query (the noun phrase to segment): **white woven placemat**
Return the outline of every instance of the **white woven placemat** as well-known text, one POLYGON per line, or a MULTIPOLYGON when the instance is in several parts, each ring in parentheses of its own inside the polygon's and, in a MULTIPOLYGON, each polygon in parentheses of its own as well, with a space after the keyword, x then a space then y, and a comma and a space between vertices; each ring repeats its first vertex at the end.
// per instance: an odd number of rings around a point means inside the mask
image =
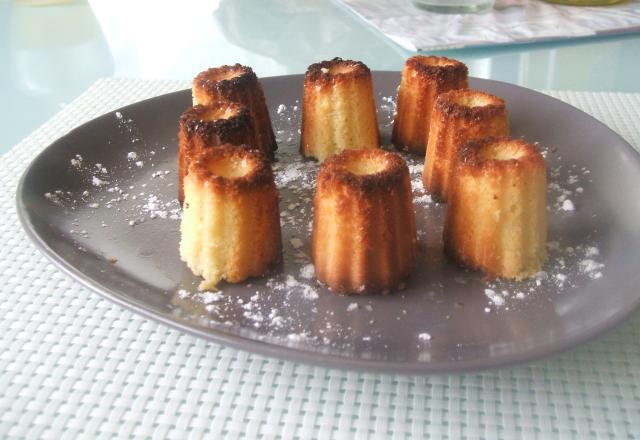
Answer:
MULTIPOLYGON (((339 371, 272 359, 213 344, 144 319, 94 294, 55 269, 28 241, 17 220, 14 199, 18 177, 37 152, 76 125, 128 103, 189 86, 185 83, 108 79, 100 81, 0 159, 0 210, 1 251, 0 256, 0 438, 124 438, 128 437, 179 438, 219 438, 221 433, 230 438, 375 438, 394 439, 431 437, 453 439, 498 438, 631 438, 640 432, 640 314, 635 316, 615 330, 590 343, 552 359, 518 367, 467 375, 411 377, 339 371)), ((635 146, 640 146, 640 94, 556 92, 552 94, 575 105, 607 123, 635 146)))

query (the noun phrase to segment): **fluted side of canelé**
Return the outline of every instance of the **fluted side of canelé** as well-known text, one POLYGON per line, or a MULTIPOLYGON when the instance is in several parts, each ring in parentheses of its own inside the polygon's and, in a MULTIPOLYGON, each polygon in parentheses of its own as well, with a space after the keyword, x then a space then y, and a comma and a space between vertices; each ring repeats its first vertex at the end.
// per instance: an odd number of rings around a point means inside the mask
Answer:
POLYGON ((179 123, 178 146, 178 190, 180 203, 184 202, 184 178, 187 173, 190 158, 204 149, 217 147, 225 144, 238 145, 247 145, 251 146, 256 144, 256 132, 253 121, 247 108, 238 104, 225 102, 206 105, 197 105, 186 110, 182 115, 179 123))
POLYGON ((255 125, 257 134, 254 147, 264 152, 267 156, 272 157, 277 148, 276 142, 263 90, 258 78, 250 67, 237 64, 231 66, 227 65, 206 70, 197 75, 193 81, 192 88, 193 104, 207 105, 222 101, 238 103, 248 108, 255 125))
POLYGON ((547 222, 546 199, 546 162, 537 149, 523 140, 510 140, 506 138, 486 138, 467 143, 461 149, 447 209, 444 232, 444 243, 446 252, 466 267, 482 270, 492 276, 520 279, 533 275, 541 269, 546 257, 547 222))
POLYGON ((451 90, 468 88, 468 69, 463 63, 445 57, 425 56, 418 55, 408 59, 405 63, 397 96, 397 111, 394 121, 392 141, 397 148, 417 154, 425 154, 429 130, 431 114, 437 96, 442 93, 451 90))
POLYGON ((379 136, 371 74, 368 68, 360 62, 335 58, 335 59, 311 65, 306 73, 304 83, 300 150, 304 156, 315 158, 321 162, 331 155, 347 149, 374 148, 379 147, 379 136))
POLYGON ((449 186, 455 167, 457 152, 461 144, 469 140, 489 136, 509 136, 509 124, 508 115, 504 101, 499 97, 478 91, 470 90, 454 90, 439 95, 436 99, 432 115, 423 174, 423 182, 425 190, 429 192, 436 201, 447 201, 449 192, 449 186))
POLYGON ((410 273, 415 260, 416 228, 409 173, 406 164, 398 155, 378 149, 347 150, 326 160, 320 168, 314 200, 314 212, 312 234, 312 258, 317 278, 335 292, 354 294, 377 292, 387 293, 399 287, 410 273))
POLYGON ((263 275, 269 266, 281 260, 281 236, 277 192, 271 168, 267 158, 260 152, 242 147, 225 145, 218 148, 204 150, 194 157, 184 182, 185 200, 181 224, 180 255, 194 274, 205 278, 199 288, 204 289, 214 288, 222 280, 233 283, 240 282, 250 277, 263 275))

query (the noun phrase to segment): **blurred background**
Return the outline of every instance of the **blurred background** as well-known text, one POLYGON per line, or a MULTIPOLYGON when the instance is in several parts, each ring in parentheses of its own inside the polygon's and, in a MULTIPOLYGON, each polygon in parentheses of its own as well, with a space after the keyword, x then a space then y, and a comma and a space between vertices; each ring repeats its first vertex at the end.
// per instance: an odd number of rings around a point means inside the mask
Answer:
MULTIPOLYGON (((375 70, 400 70, 406 58, 414 53, 401 48, 347 9, 342 2, 311 0, 196 0, 174 1, 134 0, 30 0, 0 0, 0 57, 4 79, 0 84, 0 94, 5 100, 0 116, 6 129, 0 132, 0 152, 5 152, 76 97, 98 78, 108 76, 188 81, 198 72, 211 66, 237 62, 252 66, 259 76, 301 73, 313 62, 338 56, 361 60, 375 70)), ((467 64, 473 76, 510 82, 537 89, 640 91, 639 71, 615 68, 625 60, 640 58, 640 38, 636 34, 538 43, 432 52, 460 59, 467 64)))

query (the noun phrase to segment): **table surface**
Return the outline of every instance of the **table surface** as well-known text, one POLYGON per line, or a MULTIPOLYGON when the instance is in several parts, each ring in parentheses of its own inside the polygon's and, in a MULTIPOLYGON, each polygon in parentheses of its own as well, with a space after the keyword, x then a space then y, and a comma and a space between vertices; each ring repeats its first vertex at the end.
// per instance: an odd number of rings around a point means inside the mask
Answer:
MULTIPOLYGON (((76 97, 98 78, 111 76, 131 78, 188 80, 207 67, 236 62, 252 66, 259 76, 266 76, 301 73, 313 62, 338 56, 361 60, 375 70, 400 70, 406 58, 412 55, 369 26, 338 2, 311 0, 275 0, 267 3, 262 0, 189 0, 178 2, 159 2, 151 0, 94 0, 90 1, 48 0, 0 1, 0 65, 5 79, 0 82, 0 95, 5 101, 0 114, 3 126, 0 136, 0 153, 4 153, 76 97), (41 6, 50 1, 58 4, 41 6)), ((441 51, 436 53, 462 60, 468 65, 472 76, 499 80, 539 89, 640 92, 640 34, 624 35, 497 47, 441 51)))

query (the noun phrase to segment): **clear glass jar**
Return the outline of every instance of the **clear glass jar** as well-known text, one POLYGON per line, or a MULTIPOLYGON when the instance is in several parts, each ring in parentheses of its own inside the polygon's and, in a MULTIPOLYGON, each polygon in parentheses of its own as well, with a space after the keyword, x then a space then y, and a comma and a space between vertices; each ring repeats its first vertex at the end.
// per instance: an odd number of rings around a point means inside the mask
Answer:
POLYGON ((414 4, 419 8, 434 12, 445 13, 469 13, 486 11, 492 8, 495 0, 412 0, 414 4))
POLYGON ((611 5, 623 2, 627 0, 544 0, 550 3, 579 6, 596 6, 611 5))

